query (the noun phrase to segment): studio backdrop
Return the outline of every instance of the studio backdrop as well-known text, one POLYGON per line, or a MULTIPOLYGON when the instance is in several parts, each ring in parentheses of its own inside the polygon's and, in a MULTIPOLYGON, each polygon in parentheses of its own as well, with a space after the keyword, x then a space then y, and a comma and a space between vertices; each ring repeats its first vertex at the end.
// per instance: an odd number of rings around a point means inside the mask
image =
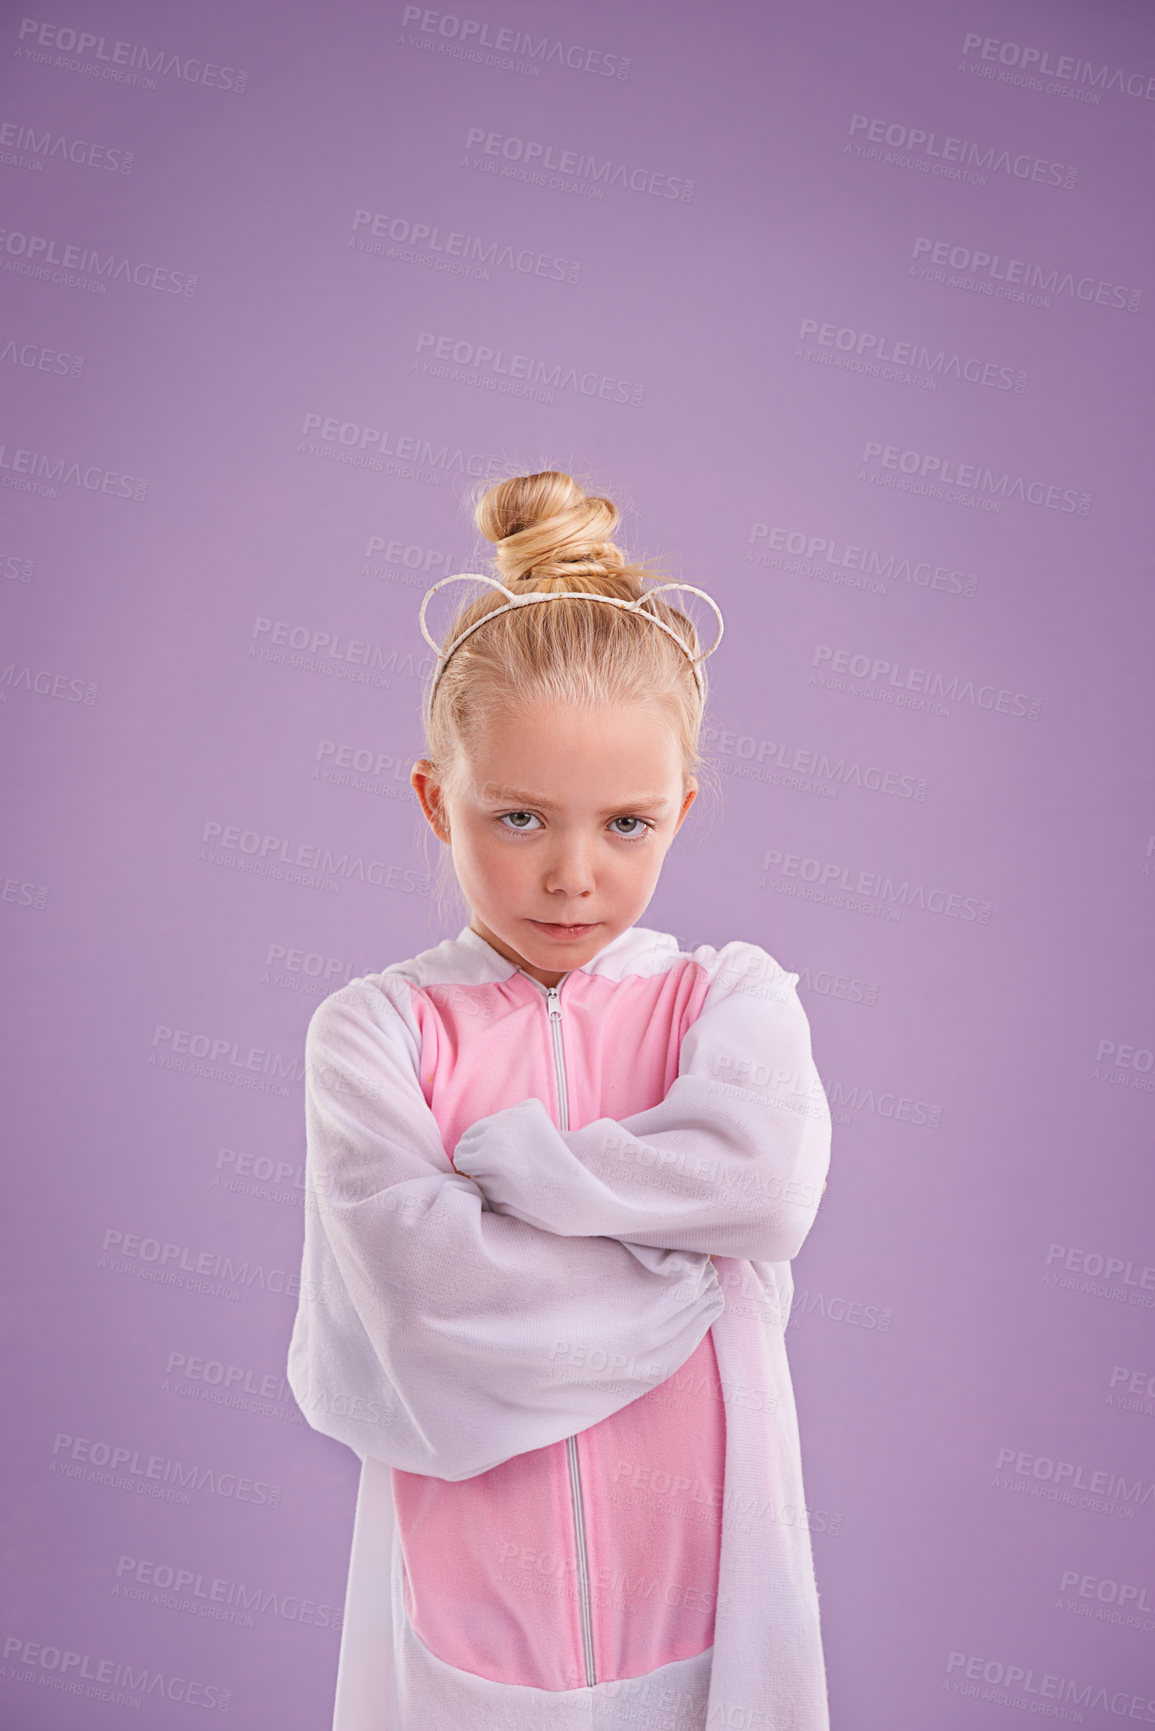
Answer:
MULTIPOLYGON (((807 1503, 763 1512, 813 1535, 835 1731, 1155 1723, 1155 1260, 1150 1147, 1155 1112, 1150 459, 1155 24, 1138 0, 557 4, 54 0, 50 11, 8 6, 0 32, 0 350, 5 1146, 5 1553, 0 1722, 14 1731, 324 1728, 331 1710, 358 1460, 304 1422, 284 1378, 302 1249, 304 1026, 326 994, 461 930, 469 912, 439 895, 436 851, 409 785, 429 656, 416 616, 430 583, 484 566, 469 502, 486 480, 556 467, 619 504, 624 548, 719 598, 728 628, 709 670, 711 787, 680 832, 644 922, 691 945, 748 939, 797 972, 835 1122, 829 1189, 799 1258, 787 1340, 799 1409, 807 1503)), ((461 585, 430 608, 442 633, 461 585)))

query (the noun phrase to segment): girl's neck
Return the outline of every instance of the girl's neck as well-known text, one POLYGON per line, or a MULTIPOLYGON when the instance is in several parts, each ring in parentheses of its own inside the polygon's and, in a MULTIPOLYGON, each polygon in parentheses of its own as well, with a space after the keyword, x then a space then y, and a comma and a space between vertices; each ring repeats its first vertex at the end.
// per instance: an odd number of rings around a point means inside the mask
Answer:
MULTIPOLYGON (((478 915, 474 914, 470 922, 470 929, 506 960, 547 988, 558 985, 572 969, 551 968, 535 963, 521 954, 512 946, 497 936, 478 915)), ((575 961, 574 967, 582 964, 575 961)), ((583 960, 591 959, 583 955, 583 960)))

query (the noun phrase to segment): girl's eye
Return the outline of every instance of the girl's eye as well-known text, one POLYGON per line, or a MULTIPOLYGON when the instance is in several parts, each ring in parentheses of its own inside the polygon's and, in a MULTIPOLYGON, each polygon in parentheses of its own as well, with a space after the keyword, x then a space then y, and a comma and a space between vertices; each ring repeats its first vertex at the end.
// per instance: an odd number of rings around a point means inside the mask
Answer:
MULTIPOLYGON (((534 813, 523 811, 502 813, 498 819, 502 827, 506 827, 508 832, 519 833, 535 833, 530 825, 539 825, 540 821, 534 813)), ((646 820, 627 815, 610 820, 612 825, 625 825, 630 827, 614 831, 623 839, 636 839, 649 832, 653 826, 646 820)))

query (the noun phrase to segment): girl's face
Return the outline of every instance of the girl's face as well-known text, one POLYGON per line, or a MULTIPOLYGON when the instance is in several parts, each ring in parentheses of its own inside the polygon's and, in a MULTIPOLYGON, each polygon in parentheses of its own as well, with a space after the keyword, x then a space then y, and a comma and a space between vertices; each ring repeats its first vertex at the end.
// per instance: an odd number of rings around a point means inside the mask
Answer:
POLYGON ((463 758, 455 792, 447 792, 436 780, 427 759, 415 765, 410 778, 434 831, 451 846, 456 874, 473 915, 470 926, 502 955, 546 985, 555 985, 565 972, 582 966, 637 920, 651 899, 665 855, 698 790, 695 783, 684 784, 680 752, 672 726, 662 715, 638 705, 589 712, 554 704, 498 710, 485 736, 463 758))

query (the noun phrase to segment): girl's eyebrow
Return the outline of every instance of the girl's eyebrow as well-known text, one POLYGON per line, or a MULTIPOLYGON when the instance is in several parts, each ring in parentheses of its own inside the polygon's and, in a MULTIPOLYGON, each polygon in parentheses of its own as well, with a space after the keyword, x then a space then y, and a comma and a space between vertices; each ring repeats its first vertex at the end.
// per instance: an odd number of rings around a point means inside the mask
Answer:
MULTIPOLYGON (((507 787, 499 787, 488 791, 487 798, 489 802, 519 802, 545 810, 554 811, 562 808, 557 803, 548 801, 524 790, 507 787)), ((668 802, 662 794, 638 795, 605 809, 597 815, 610 815, 623 812, 631 812, 639 808, 664 809, 668 802)))

